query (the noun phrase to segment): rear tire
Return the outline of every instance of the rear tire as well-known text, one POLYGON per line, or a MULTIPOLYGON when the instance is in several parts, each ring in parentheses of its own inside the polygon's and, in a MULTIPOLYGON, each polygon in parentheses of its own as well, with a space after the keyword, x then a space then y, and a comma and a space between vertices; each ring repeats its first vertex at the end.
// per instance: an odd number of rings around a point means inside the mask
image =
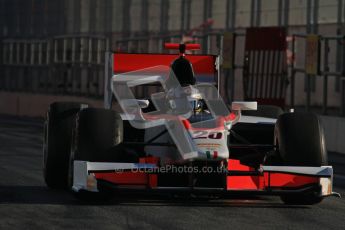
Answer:
POLYGON ((67 179, 68 173, 71 142, 72 128, 74 127, 76 115, 81 108, 81 104, 72 102, 55 102, 50 105, 44 127, 43 163, 43 169, 44 179, 48 187, 59 189, 67 188, 68 184, 68 180, 67 179))
MULTIPOLYGON (((275 140, 278 152, 283 165, 294 166, 312 166, 317 167, 327 165, 327 153, 325 143, 324 133, 319 119, 314 113, 287 113, 279 116, 275 128, 275 140)), ((301 205, 310 205, 320 203, 323 198, 319 196, 319 191, 300 194, 294 194, 281 196, 282 201, 286 204, 301 205)))

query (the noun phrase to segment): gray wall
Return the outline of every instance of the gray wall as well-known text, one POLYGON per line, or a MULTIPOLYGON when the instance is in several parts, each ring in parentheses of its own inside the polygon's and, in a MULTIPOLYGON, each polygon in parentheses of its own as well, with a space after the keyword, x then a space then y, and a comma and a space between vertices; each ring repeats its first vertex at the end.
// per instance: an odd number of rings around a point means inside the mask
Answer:
MULTIPOLYGON (((345 34, 344 17, 344 10, 345 0, 169 0, 31 0, 0 0, 0 38, 7 44, 8 40, 24 40, 28 43, 38 40, 50 41, 59 37, 75 37, 78 41, 76 47, 77 52, 84 52, 86 45, 90 51, 88 40, 101 36, 108 44, 101 47, 93 47, 96 51, 89 55, 96 55, 107 47, 114 50, 118 48, 116 41, 122 38, 148 36, 188 33, 192 29, 198 27, 209 18, 213 19, 214 23, 208 30, 200 29, 193 34, 200 35, 208 31, 220 31, 226 29, 243 32, 246 27, 255 26, 271 26, 286 25, 290 34, 312 32, 327 35, 345 34), (86 40, 79 39, 82 35, 86 40)), ((329 106, 334 107, 339 107, 341 102, 340 95, 339 78, 331 76, 328 90, 329 106)), ((306 101, 305 92, 305 79, 303 75, 299 74, 296 79, 296 92, 295 99, 297 105, 304 105, 306 101)), ((322 105, 322 92, 323 78, 317 76, 313 84, 315 89, 312 95, 312 105, 322 105)), ((144 52, 159 52, 160 41, 153 40, 132 45, 132 50, 139 49, 144 52)), ((339 71, 339 60, 337 63, 339 44, 331 43, 330 65, 333 70, 339 71)), ((242 99, 242 71, 237 69, 235 77, 235 99, 242 99)), ((72 71, 70 67, 64 66, 61 74, 76 78, 81 77, 81 73, 87 72, 88 65, 84 65, 83 71, 72 71)), ((239 40, 237 47, 236 61, 240 66, 243 62, 243 41, 239 40)), ((303 65, 304 57, 302 44, 298 51, 297 62, 303 65)), ((1 46, 0 64, 4 64, 3 58, 10 49, 1 46)), ((1 76, 16 74, 14 70, 1 73, 1 76)), ((19 74, 26 74, 23 69, 19 74)), ((211 49, 213 53, 218 51, 211 49)), ((54 71, 53 75, 60 71, 54 71)), ((98 57, 91 57, 92 60, 98 57)))

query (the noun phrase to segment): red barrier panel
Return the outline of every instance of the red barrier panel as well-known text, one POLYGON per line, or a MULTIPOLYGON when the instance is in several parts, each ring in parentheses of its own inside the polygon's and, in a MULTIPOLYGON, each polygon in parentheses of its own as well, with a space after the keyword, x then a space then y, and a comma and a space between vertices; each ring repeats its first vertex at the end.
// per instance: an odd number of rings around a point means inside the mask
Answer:
POLYGON ((254 100, 264 104, 272 105, 276 105, 284 108, 285 102, 287 83, 287 52, 286 29, 279 27, 264 27, 260 28, 248 28, 246 32, 245 51, 243 78, 245 100, 254 100))

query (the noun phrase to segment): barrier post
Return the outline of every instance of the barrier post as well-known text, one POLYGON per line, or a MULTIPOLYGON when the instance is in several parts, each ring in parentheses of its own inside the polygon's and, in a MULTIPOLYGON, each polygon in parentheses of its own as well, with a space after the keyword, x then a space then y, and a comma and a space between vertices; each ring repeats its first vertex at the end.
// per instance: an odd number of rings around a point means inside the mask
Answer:
POLYGON ((310 34, 306 36, 306 42, 305 63, 305 71, 307 80, 306 95, 306 111, 310 111, 311 99, 311 79, 312 77, 316 77, 319 73, 320 71, 319 67, 320 59, 320 36, 315 34, 310 34))
POLYGON ((328 38, 324 38, 324 64, 323 73, 324 71, 323 80, 323 106, 322 111, 323 115, 327 115, 328 97, 327 99, 328 91, 328 74, 327 74, 329 71, 329 59, 328 61, 329 55, 329 40, 328 38))
POLYGON ((292 35, 292 54, 291 71, 291 80, 290 97, 290 105, 292 109, 294 108, 295 100, 295 72, 296 74, 295 67, 295 42, 296 38, 295 35, 292 35))
POLYGON ((113 67, 112 58, 113 53, 112 52, 106 51, 105 54, 105 61, 104 68, 105 66, 104 73, 104 106, 106 109, 110 109, 111 108, 112 100, 111 83, 112 71, 113 67))
POLYGON ((341 79, 341 94, 342 96, 341 101, 342 99, 341 108, 341 116, 345 117, 345 79, 343 76, 341 79))
POLYGON ((224 70, 226 87, 225 90, 225 94, 227 97, 229 103, 233 102, 234 96, 234 68, 235 38, 236 34, 229 32, 225 32, 223 36, 222 42, 221 45, 221 61, 222 67, 224 70), (228 91, 228 90, 230 90, 230 95, 228 91))

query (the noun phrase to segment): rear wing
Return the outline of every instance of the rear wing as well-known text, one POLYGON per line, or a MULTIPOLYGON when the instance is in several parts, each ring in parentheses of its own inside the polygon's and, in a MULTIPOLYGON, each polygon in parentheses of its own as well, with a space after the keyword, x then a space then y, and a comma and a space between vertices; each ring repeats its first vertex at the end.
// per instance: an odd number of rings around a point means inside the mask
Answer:
MULTIPOLYGON (((113 75, 125 73, 139 70, 161 65, 170 67, 171 63, 179 56, 175 54, 147 54, 125 53, 115 53, 107 52, 106 54, 104 88, 105 88, 104 95, 104 104, 105 108, 111 108, 113 97, 111 89, 111 79, 113 75)), ((197 82, 209 83, 214 84, 217 88, 219 84, 219 60, 218 56, 214 55, 187 55, 187 59, 189 60, 193 67, 194 72, 197 82)))

